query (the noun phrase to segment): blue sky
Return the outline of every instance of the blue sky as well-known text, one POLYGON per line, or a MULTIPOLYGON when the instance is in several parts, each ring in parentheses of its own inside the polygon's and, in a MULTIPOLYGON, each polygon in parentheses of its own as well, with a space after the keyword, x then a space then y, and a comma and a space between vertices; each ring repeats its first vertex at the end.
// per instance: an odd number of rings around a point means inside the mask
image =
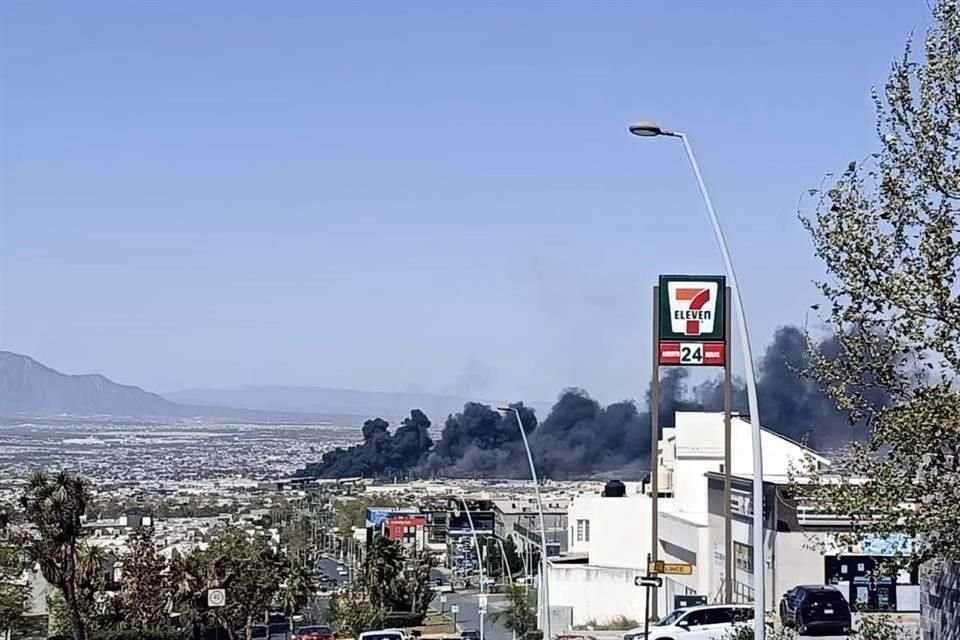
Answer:
POLYGON ((454 392, 489 398, 552 399, 564 386, 580 385, 604 401, 642 396, 649 373, 650 290, 659 272, 713 273, 723 270, 695 184, 678 140, 636 140, 625 131, 628 122, 646 116, 690 135, 729 236, 757 352, 780 324, 802 323, 821 269, 794 214, 804 190, 875 148, 871 84, 881 84, 911 29, 921 33, 930 19, 923 0, 848 2, 16 2, 0 3, 0 269, 0 347, 25 353, 66 372, 97 372, 160 392, 207 385, 296 384, 379 390, 454 392))

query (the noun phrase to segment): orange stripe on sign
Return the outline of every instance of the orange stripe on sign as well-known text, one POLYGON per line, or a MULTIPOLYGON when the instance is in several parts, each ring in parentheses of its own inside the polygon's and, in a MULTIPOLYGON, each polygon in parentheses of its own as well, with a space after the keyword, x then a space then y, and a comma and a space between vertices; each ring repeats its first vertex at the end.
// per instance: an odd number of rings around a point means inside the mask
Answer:
POLYGON ((676 299, 679 301, 683 301, 692 300, 696 295, 700 293, 704 289, 694 288, 678 288, 676 291, 676 299))

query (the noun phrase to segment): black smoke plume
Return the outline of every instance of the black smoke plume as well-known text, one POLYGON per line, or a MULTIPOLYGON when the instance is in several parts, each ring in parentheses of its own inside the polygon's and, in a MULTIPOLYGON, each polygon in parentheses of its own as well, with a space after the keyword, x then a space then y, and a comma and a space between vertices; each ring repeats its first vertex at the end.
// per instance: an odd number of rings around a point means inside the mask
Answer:
MULTIPOLYGON (((447 417, 440 439, 434 446, 427 431, 431 423, 421 411, 415 410, 391 436, 388 423, 378 418, 364 423, 362 444, 325 453, 321 462, 308 465, 299 474, 320 477, 443 475, 451 477, 529 477, 528 464, 514 413, 504 415, 493 407, 471 401, 460 412, 447 417)), ((595 474, 617 472, 627 477, 645 474, 650 447, 650 413, 629 400, 602 406, 582 389, 573 388, 563 391, 547 417, 539 424, 533 410, 520 403, 510 405, 519 411, 540 475, 556 479, 589 477, 595 474)), ((841 446, 860 434, 850 427, 850 417, 819 389, 816 382, 801 376, 808 367, 806 335, 794 326, 778 329, 758 364, 758 393, 761 424, 789 438, 823 449, 841 446)), ((689 369, 667 368, 661 374, 659 410, 661 426, 673 426, 676 411, 721 411, 723 406, 722 379, 712 379, 690 389, 688 383, 689 369)), ((733 410, 747 415, 746 388, 738 381, 734 383, 733 410)), ((823 354, 836 354, 836 341, 829 337, 818 346, 823 354)), ((650 393, 647 389, 646 404, 650 407, 650 393)))
POLYGON ((331 478, 356 477, 380 477, 405 476, 424 462, 433 442, 429 434, 430 420, 420 409, 414 409, 393 435, 389 434, 389 423, 379 418, 365 421, 362 428, 363 442, 352 447, 335 449, 324 454, 320 462, 309 464, 296 473, 300 476, 331 478))

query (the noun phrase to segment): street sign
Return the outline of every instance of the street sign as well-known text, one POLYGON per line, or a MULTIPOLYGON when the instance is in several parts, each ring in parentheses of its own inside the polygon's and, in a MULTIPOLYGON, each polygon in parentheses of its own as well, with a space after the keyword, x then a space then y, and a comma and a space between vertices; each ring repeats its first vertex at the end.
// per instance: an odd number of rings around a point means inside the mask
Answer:
POLYGON ((207 594, 207 605, 212 608, 225 606, 226 602, 226 596, 225 589, 219 588, 214 589, 208 589, 207 594))
POLYGON ((692 575, 693 569, 692 565, 684 563, 664 563, 661 569, 658 573, 673 575, 692 575))
POLYGON ((723 366, 726 360, 725 328, 726 292, 725 276, 660 275, 659 280, 659 307, 658 364, 662 366, 723 366))
POLYGON ((692 575, 693 566, 685 563, 668 563, 659 560, 648 563, 648 573, 653 574, 688 575, 692 575))
POLYGON ((445 594, 441 594, 439 597, 439 600, 441 604, 446 604, 447 600, 447 596, 445 594))
POLYGON ((450 608, 450 612, 455 615, 459 613, 459 607, 457 604, 453 604, 450 608))
POLYGON ((478 596, 478 606, 485 609, 488 601, 488 597, 486 593, 479 593, 478 596))
POLYGON ((654 576, 636 576, 634 579, 635 586, 649 588, 662 586, 662 578, 654 576))

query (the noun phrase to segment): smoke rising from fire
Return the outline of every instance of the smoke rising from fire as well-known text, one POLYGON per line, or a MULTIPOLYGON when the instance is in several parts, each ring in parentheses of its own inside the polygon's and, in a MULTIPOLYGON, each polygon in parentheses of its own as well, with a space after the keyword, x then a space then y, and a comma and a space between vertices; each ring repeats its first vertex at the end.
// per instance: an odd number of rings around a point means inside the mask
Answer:
MULTIPOLYGON (((493 407, 471 401, 463 410, 446 418, 440 439, 434 444, 427 432, 431 421, 419 410, 413 410, 393 435, 383 419, 368 420, 363 426, 363 444, 326 453, 321 461, 307 466, 300 474, 321 477, 388 477, 442 475, 453 477, 527 477, 529 473, 519 431, 513 413, 504 415, 493 407)), ((580 388, 565 389, 545 419, 539 422, 533 410, 520 403, 511 405, 519 410, 540 474, 553 479, 588 477, 594 474, 617 472, 627 476, 645 473, 649 451, 650 412, 629 399, 603 407, 580 388)), ((807 442, 815 448, 834 448, 856 437, 848 418, 814 383, 798 374, 807 367, 806 336, 797 327, 778 328, 757 366, 760 416, 762 425, 794 440, 807 442)), ((660 401, 660 425, 672 426, 676 411, 721 411, 723 406, 723 380, 715 378, 689 389, 687 368, 667 368, 661 374, 660 401)), ((744 385, 734 382, 734 410, 746 415, 747 405, 744 385)), ((818 346, 826 354, 836 352, 835 340, 828 338, 818 346)), ((649 408, 649 389, 644 400, 649 408)))

